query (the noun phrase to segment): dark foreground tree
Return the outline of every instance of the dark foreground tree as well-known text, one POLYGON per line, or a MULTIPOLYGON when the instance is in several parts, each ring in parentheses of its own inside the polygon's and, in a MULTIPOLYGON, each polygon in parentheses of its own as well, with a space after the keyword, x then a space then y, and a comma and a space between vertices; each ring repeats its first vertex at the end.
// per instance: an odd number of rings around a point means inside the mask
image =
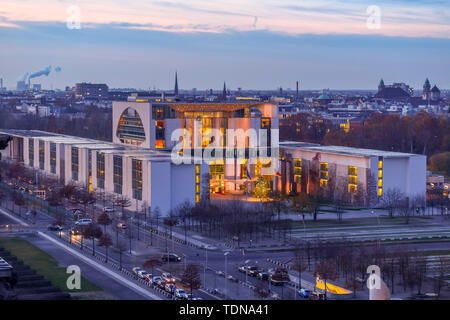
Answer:
POLYGON ((191 295, 194 289, 199 289, 201 285, 200 275, 198 270, 198 266, 193 264, 189 264, 186 268, 182 277, 181 282, 190 288, 190 291, 191 295))

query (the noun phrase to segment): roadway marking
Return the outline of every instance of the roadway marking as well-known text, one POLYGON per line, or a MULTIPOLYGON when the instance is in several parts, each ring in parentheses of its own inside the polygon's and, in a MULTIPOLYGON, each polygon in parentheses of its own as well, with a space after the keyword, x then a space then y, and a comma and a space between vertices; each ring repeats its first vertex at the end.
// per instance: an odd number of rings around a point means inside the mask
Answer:
MULTIPOLYGON (((104 272, 117 281, 127 286, 134 291, 144 296, 153 300, 163 300, 156 295, 151 293, 137 285, 131 282, 120 275, 116 273, 94 261, 88 258, 71 248, 63 244, 40 231, 37 234, 59 246, 66 251, 79 258, 91 266, 104 272)), ((12 219, 24 225, 30 226, 23 221, 11 215, 0 208, 0 212, 12 219)))
POLYGON ((120 275, 92 260, 86 257, 82 254, 67 246, 63 244, 49 236, 39 231, 38 234, 42 237, 54 243, 70 253, 75 256, 79 258, 88 264, 89 264, 95 268, 100 270, 106 273, 111 277, 115 279, 115 280, 124 284, 136 292, 153 300, 163 300, 156 295, 151 293, 137 285, 131 282, 120 275))
POLYGON ((23 225, 28 227, 30 225, 20 219, 15 217, 4 210, 5 209, 0 208, 0 212, 4 214, 4 215, 17 222, 18 222, 23 225))

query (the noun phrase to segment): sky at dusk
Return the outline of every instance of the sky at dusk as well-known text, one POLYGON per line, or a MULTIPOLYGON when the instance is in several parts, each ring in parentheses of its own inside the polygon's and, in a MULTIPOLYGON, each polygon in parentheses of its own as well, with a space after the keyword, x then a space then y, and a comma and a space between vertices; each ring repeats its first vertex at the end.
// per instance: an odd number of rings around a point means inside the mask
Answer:
POLYGON ((172 89, 176 69, 181 89, 221 89, 225 80, 229 89, 256 89, 295 88, 295 81, 300 81, 300 89, 375 89, 381 77, 386 83, 405 82, 416 88, 421 88, 426 77, 443 89, 450 89, 450 0, 333 1, 313 0, 182 0, 137 0, 133 1, 113 0, 76 1, 72 0, 0 0, 0 76, 7 88, 14 88, 18 80, 26 73, 32 73, 51 65, 52 73, 32 79, 31 83, 42 83, 44 88, 63 88, 82 81, 107 83, 112 88, 124 87, 172 89), (69 29, 77 24, 77 7, 80 14, 80 28, 69 29), (61 68, 60 72, 53 71, 56 66, 61 68))

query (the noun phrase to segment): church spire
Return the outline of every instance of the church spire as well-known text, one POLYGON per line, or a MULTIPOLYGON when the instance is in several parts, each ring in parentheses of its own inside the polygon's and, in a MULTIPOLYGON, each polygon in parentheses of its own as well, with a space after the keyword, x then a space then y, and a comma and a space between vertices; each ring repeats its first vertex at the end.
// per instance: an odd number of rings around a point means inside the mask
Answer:
POLYGON ((227 95, 226 84, 224 80, 224 83, 222 97, 223 100, 226 100, 227 95))
POLYGON ((176 70, 175 77, 175 83, 174 92, 175 96, 178 96, 178 81, 177 76, 177 72, 176 70))

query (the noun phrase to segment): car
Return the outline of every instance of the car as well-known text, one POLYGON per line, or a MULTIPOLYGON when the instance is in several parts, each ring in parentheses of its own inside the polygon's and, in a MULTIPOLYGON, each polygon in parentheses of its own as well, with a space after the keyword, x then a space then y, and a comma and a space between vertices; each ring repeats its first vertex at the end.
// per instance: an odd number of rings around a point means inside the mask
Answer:
POLYGON ((117 226, 117 228, 122 229, 127 229, 127 225, 124 223, 118 223, 117 226))
POLYGON ((181 262, 181 257, 173 253, 163 253, 161 256, 162 261, 165 262, 181 262))
POLYGON ((224 272, 219 270, 217 272, 216 270, 216 275, 223 276, 225 276, 224 272))
POLYGON ((137 276, 141 279, 145 279, 145 278, 148 273, 146 270, 142 269, 137 272, 137 276))
POLYGON ((160 287, 162 289, 164 289, 165 284, 166 286, 166 281, 162 278, 160 276, 156 276, 152 278, 152 281, 153 285, 160 287))
POLYGON ((298 292, 299 296, 300 296, 306 299, 310 297, 312 291, 308 289, 301 288, 298 292))
POLYGON ((269 280, 270 274, 267 272, 259 272, 256 276, 258 279, 263 280, 269 280))
POLYGON ((244 273, 248 272, 247 271, 247 267, 249 266, 245 265, 241 265, 243 266, 239 266, 238 271, 244 273))
POLYGON ((164 286, 164 290, 169 293, 174 294, 175 290, 176 290, 176 286, 172 283, 168 283, 164 286))
POLYGON ((110 207, 104 207, 103 210, 103 212, 107 213, 116 211, 112 208, 110 207))
POLYGON ((82 234, 82 230, 78 227, 70 229, 70 233, 73 235, 80 235, 82 234))
POLYGON ((93 204, 97 201, 94 199, 92 200, 90 200, 86 203, 91 204, 93 204))
POLYGON ((84 219, 80 219, 77 221, 75 223, 76 226, 84 225, 87 226, 85 225, 90 225, 92 223, 92 219, 88 218, 82 218, 84 219))
POLYGON ((185 293, 184 297, 182 298, 185 300, 195 300, 195 296, 192 294, 185 293))
POLYGON ((158 284, 164 282, 164 280, 159 276, 153 276, 152 279, 152 284, 158 286, 160 285, 158 284))
POLYGON ((177 288, 176 290, 175 288, 175 293, 174 293, 176 297, 180 299, 184 299, 186 293, 183 289, 179 288, 177 288))
POLYGON ((34 210, 27 210, 25 214, 27 216, 36 215, 36 211, 34 210))
POLYGON ((259 271, 257 266, 248 266, 247 269, 247 274, 250 276, 256 277, 256 275, 261 271, 259 271))
POLYGON ((234 282, 238 282, 238 279, 232 276, 233 275, 228 275, 226 278, 231 281, 234 282))
POLYGON ((176 278, 171 275, 171 274, 167 272, 163 272, 165 273, 162 273, 161 278, 167 282, 165 283, 174 283, 176 282, 176 278))
POLYGON ((132 269, 133 273, 137 275, 140 270, 144 270, 140 267, 133 267, 132 269))
POLYGON ((48 225, 47 228, 50 231, 61 231, 64 229, 59 225, 48 225))
POLYGON ((148 282, 153 282, 152 279, 153 279, 153 275, 148 273, 145 275, 145 280, 148 282))

